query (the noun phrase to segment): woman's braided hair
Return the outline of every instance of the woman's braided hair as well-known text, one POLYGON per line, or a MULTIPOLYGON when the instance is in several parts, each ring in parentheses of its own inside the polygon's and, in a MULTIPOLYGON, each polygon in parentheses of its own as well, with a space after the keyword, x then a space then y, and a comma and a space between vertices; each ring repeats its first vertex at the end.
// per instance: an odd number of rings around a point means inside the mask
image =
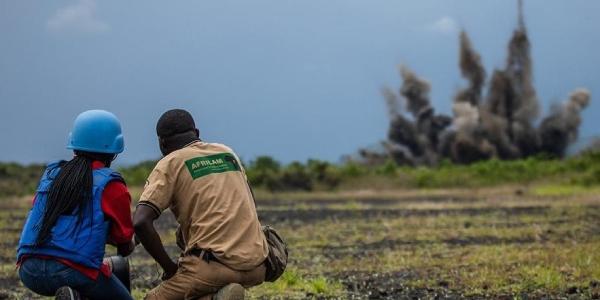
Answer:
POLYGON ((61 169, 54 179, 50 187, 42 219, 39 225, 39 232, 36 239, 36 244, 41 245, 50 238, 52 229, 61 215, 72 215, 77 213, 78 217, 78 225, 81 224, 84 208, 91 201, 92 195, 93 183, 92 162, 95 160, 103 161, 108 168, 116 155, 75 151, 76 156, 69 161, 63 161, 60 165, 61 169))

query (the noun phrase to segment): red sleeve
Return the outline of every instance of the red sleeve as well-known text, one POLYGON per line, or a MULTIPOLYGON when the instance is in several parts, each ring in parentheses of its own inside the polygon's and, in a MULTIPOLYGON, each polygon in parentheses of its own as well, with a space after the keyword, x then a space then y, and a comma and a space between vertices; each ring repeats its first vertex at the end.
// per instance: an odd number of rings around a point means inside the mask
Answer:
POLYGON ((119 181, 111 181, 105 188, 103 192, 101 206, 105 215, 111 222, 109 234, 108 243, 115 245, 129 243, 132 239, 134 232, 131 214, 131 197, 125 184, 119 181))

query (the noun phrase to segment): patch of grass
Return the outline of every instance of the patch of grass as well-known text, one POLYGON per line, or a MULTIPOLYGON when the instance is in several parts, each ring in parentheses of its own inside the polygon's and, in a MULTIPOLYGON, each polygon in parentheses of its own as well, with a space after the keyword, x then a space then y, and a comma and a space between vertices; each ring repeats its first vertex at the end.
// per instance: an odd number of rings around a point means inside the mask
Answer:
POLYGON ((528 267, 523 269, 524 273, 523 283, 522 284, 525 290, 543 289, 547 291, 555 291, 565 287, 565 280, 560 272, 551 267, 536 265, 537 266, 528 267))
POLYGON ((300 271, 296 268, 292 267, 287 269, 279 279, 273 283, 265 283, 250 290, 250 294, 251 298, 263 298, 261 297, 275 298, 279 297, 287 299, 292 298, 304 298, 308 295, 330 298, 331 297, 340 297, 344 290, 342 285, 338 281, 321 276, 312 276, 302 275, 300 271))
POLYGON ((131 294, 132 298, 135 299, 144 299, 145 296, 149 290, 147 289, 132 289, 131 294))
POLYGON ((600 192, 600 188, 580 185, 566 184, 546 184, 544 185, 540 185, 533 187, 530 191, 531 194, 536 196, 543 197, 560 197, 582 195, 600 192))

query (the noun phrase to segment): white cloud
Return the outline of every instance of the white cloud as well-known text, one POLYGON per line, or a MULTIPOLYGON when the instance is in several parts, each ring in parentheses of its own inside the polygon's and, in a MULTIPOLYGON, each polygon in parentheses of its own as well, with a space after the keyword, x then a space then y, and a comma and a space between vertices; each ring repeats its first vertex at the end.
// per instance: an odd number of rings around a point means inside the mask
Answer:
POLYGON ((460 29, 460 27, 456 20, 455 21, 452 17, 446 16, 444 16, 428 26, 429 29, 435 32, 441 33, 444 34, 452 34, 457 33, 460 29))
POLYGON ((67 31, 76 32, 93 33, 109 31, 109 25, 98 19, 95 14, 96 10, 96 4, 95 0, 77 0, 77 2, 71 5, 59 9, 48 21, 46 25, 48 30, 55 32, 67 31))

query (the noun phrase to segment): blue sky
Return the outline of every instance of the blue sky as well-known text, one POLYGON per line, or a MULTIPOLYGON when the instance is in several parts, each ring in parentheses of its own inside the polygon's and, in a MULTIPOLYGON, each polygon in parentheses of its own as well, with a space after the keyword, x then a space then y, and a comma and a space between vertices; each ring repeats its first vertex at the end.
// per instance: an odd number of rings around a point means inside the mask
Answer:
MULTIPOLYGON (((69 157, 64 147, 71 123, 77 114, 85 109, 102 108, 112 111, 122 120, 127 150, 118 161, 128 163, 159 157, 154 128, 157 119, 166 109, 183 108, 192 112, 205 140, 228 144, 247 160, 265 153, 285 162, 312 157, 334 161, 385 138, 388 120, 380 89, 384 84, 397 89, 401 85, 396 66, 405 63, 431 82, 434 106, 441 112, 450 112, 452 94, 464 84, 458 69, 458 29, 466 28, 490 75, 492 67, 504 65, 506 45, 516 22, 516 0, 435 0, 413 1, 383 0, 353 0, 157 1, 75 0, 65 1, 1 0, 0 5, 0 95, 1 161, 38 162, 69 157)), ((575 87, 587 87, 592 93, 592 104, 584 113, 581 136, 586 138, 598 134, 600 107, 595 97, 600 90, 600 18, 600 1, 590 0, 525 1, 526 21, 533 47, 535 84, 544 108, 566 98, 575 87)))

